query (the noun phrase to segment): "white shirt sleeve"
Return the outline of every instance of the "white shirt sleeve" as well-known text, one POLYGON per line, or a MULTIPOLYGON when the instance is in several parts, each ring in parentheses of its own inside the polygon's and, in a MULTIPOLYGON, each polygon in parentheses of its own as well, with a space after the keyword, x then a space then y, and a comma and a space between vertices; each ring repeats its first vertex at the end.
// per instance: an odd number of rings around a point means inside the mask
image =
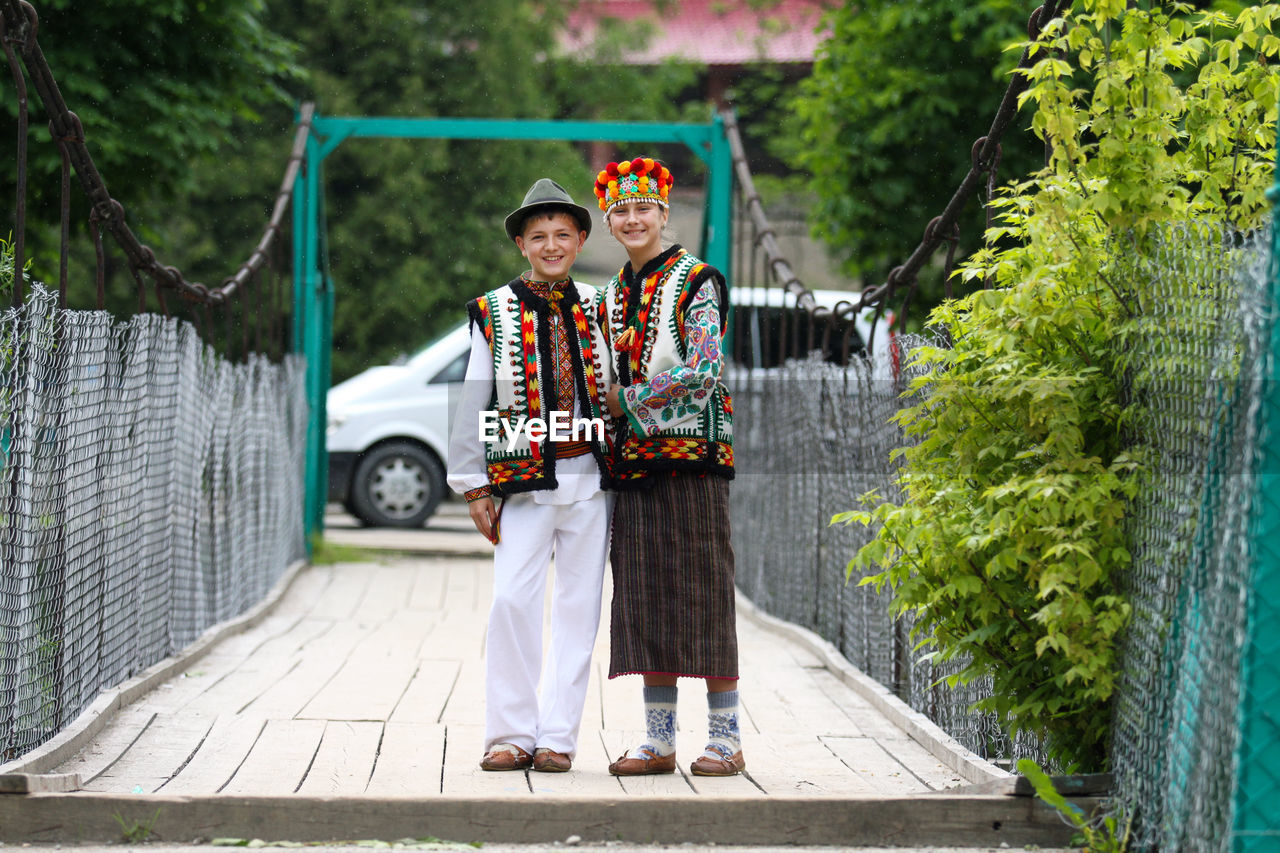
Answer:
POLYGON ((463 387, 454 416, 448 449, 447 482, 450 488, 459 494, 489 484, 484 449, 479 433, 479 414, 489 406, 493 394, 494 378, 492 355, 482 332, 473 324, 471 332, 471 351, 463 387))

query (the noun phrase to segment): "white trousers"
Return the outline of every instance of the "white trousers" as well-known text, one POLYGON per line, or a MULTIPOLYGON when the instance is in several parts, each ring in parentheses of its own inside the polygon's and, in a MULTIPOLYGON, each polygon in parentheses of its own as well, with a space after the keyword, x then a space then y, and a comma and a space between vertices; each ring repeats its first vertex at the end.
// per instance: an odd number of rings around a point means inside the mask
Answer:
POLYGON ((486 638, 486 750, 498 743, 512 743, 532 753, 537 746, 574 756, 583 710, 593 648, 599 624, 604 569, 609 545, 609 513, 614 496, 601 492, 589 499, 561 505, 537 503, 524 494, 509 499, 501 514, 499 543, 494 550, 494 592, 486 638), (554 551, 555 566, 547 666, 542 668, 544 605, 547 577, 554 551))

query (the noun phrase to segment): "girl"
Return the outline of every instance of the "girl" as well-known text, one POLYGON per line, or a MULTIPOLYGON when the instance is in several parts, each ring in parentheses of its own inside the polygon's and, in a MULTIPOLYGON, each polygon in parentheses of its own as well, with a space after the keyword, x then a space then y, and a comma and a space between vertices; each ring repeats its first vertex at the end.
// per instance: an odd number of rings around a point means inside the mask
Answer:
POLYGON ((722 332, 728 304, 725 276, 677 245, 662 248, 662 233, 669 217, 668 196, 674 181, 669 168, 653 158, 638 158, 608 164, 598 175, 595 190, 609 233, 627 250, 628 262, 606 288, 599 317, 619 380, 606 395, 606 408, 618 420, 613 472, 618 490, 610 555, 613 571, 610 678, 639 672, 643 677, 647 739, 608 767, 615 776, 672 773, 675 768, 675 716, 678 676, 704 678, 708 689, 708 737, 706 749, 690 766, 694 775, 731 776, 745 769, 738 723, 738 671, 734 595, 734 559, 730 544, 728 485, 733 475, 731 400, 721 380, 722 332))

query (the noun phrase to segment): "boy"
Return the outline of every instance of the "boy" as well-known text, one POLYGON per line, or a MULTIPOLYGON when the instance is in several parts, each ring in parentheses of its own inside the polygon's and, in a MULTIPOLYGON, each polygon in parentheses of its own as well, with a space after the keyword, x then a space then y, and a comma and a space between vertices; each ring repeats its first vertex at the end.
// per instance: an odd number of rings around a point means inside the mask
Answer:
POLYGON ((568 771, 572 765, 585 697, 591 653, 598 626, 611 503, 604 490, 611 444, 602 400, 613 378, 596 318, 596 290, 573 281, 568 274, 591 229, 591 216, 559 185, 545 177, 537 181, 505 221, 506 232, 529 263, 527 273, 467 304, 472 333, 472 351, 450 441, 448 484, 466 497, 475 527, 494 544, 494 592, 486 639, 486 722, 484 770, 568 771), (556 562, 549 662, 540 690, 544 590, 553 550, 556 562))

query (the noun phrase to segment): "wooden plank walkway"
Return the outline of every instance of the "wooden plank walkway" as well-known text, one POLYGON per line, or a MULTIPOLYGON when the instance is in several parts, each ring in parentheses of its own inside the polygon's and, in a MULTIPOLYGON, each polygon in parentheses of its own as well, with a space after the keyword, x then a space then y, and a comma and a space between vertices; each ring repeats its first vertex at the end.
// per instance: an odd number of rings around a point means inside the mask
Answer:
POLYGON ((86 792, 269 795, 442 795, 521 798, 533 796, 722 796, 743 797, 921 793, 957 787, 966 781, 832 675, 814 653, 745 619, 740 621, 742 724, 748 772, 739 778, 713 779, 691 776, 686 765, 701 752, 705 730, 705 691, 700 681, 681 681, 678 745, 682 768, 670 777, 620 778, 607 774, 607 763, 643 736, 639 678, 606 679, 607 627, 599 635, 575 769, 570 774, 487 773, 476 766, 482 751, 484 629, 493 576, 489 559, 401 555, 379 561, 312 567, 302 571, 273 612, 255 628, 223 641, 191 667, 120 711, 94 740, 52 772, 79 775, 86 792))
POLYGON ((488 546, 471 527, 463 507, 447 504, 425 531, 363 530, 343 516, 329 518, 326 540, 377 549, 369 562, 303 567, 255 612, 210 632, 190 649, 102 695, 65 733, 0 771, 0 793, 0 842, 82 842, 115 840, 130 821, 148 825, 158 840, 229 837, 319 842, 346 839, 444 838, 472 842, 632 841, 665 843, 974 846, 1062 846, 1070 832, 1050 808, 1032 798, 1004 796, 970 784, 1009 777, 978 759, 857 671, 815 635, 769 617, 740 600, 741 719, 748 772, 732 778, 693 777, 686 768, 703 747, 706 696, 701 682, 682 680, 677 743, 681 770, 670 776, 618 779, 607 774, 608 761, 639 740, 643 729, 640 678, 606 679, 607 617, 599 635, 576 764, 569 774, 481 772, 484 632, 493 578, 488 546))

